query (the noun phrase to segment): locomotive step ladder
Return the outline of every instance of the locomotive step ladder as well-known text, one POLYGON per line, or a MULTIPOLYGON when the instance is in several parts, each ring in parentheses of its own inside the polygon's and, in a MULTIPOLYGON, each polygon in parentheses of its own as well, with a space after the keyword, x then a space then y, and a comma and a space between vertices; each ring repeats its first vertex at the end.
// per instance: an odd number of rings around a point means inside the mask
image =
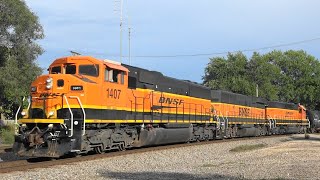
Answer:
POLYGON ((72 96, 66 97, 68 96, 63 96, 66 102, 70 115, 70 126, 68 130, 70 131, 69 137, 72 137, 74 133, 74 116, 69 103, 68 98, 72 99, 76 99, 82 111, 83 115, 83 119, 82 136, 86 135, 85 134, 86 128, 85 129, 86 121, 85 123, 86 119, 86 114, 80 99, 78 96, 72 96))
POLYGON ((215 110, 214 115, 215 119, 216 117, 217 123, 217 132, 220 132, 216 134, 218 135, 216 135, 217 137, 222 139, 226 134, 226 127, 228 123, 228 119, 227 118, 223 118, 225 117, 220 113, 220 118, 216 111, 215 110))

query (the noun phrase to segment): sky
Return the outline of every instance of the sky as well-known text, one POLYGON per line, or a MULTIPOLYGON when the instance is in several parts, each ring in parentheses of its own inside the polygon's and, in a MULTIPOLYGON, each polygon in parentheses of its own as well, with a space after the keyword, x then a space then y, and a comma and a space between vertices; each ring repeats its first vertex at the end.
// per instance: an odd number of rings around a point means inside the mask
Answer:
MULTIPOLYGON (((316 38, 320 38, 320 14, 319 10, 320 1, 315 0, 178 0, 123 0, 123 30, 122 47, 123 63, 161 72, 165 75, 180 79, 189 80, 201 83, 205 68, 209 62, 209 58, 221 56, 226 56, 221 52, 240 51, 246 49, 255 49, 316 38), (131 30, 131 62, 128 57, 129 51, 128 30, 129 26, 131 30), (179 56, 182 55, 195 55, 197 54, 210 54, 195 56, 179 56)), ((38 17, 44 29, 45 38, 39 41, 45 52, 37 60, 39 65, 46 69, 54 59, 71 55, 70 51, 76 51, 83 55, 89 55, 101 59, 108 59, 120 61, 120 0, 45 0, 25 0, 28 6, 38 17)), ((284 51, 289 49, 302 50, 320 59, 320 40, 276 48, 284 51)), ((258 53, 266 53, 273 50, 272 48, 257 51, 258 53)), ((244 53, 250 57, 252 52, 244 53)))

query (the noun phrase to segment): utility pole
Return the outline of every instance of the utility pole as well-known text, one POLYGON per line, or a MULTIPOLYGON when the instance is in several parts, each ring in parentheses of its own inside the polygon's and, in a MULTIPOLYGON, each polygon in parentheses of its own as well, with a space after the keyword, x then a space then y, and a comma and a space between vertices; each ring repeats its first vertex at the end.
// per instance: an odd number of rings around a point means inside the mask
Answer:
POLYGON ((120 63, 122 63, 122 33, 123 17, 123 0, 115 0, 115 12, 120 11, 120 63))
POLYGON ((123 9, 123 0, 120 0, 120 63, 122 63, 122 23, 123 17, 122 19, 123 9))
POLYGON ((129 35, 128 39, 129 37, 129 65, 131 65, 131 29, 129 26, 128 31, 128 37, 129 35))
POLYGON ((129 17, 128 15, 128 42, 129 48, 128 46, 129 50, 128 49, 129 52, 129 65, 131 65, 131 29, 129 17))

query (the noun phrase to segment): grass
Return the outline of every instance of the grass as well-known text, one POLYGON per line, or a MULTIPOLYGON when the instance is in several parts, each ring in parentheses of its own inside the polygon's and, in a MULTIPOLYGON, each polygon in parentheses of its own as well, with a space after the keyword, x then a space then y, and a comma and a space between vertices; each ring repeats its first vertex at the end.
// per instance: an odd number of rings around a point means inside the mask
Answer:
POLYGON ((0 144, 13 144, 14 140, 14 126, 12 125, 8 125, 10 126, 5 126, 0 128, 0 144))
POLYGON ((260 149, 266 146, 266 144, 256 144, 252 145, 241 145, 234 148, 229 151, 231 152, 242 152, 258 149, 260 149))

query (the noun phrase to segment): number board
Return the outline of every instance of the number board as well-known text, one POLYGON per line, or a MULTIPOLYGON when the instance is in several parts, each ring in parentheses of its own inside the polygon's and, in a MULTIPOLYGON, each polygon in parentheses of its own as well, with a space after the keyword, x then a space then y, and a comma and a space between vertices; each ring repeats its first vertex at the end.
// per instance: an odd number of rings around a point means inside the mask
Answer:
POLYGON ((78 86, 80 85, 76 86, 71 86, 71 90, 76 91, 82 91, 83 90, 83 86, 78 86))

